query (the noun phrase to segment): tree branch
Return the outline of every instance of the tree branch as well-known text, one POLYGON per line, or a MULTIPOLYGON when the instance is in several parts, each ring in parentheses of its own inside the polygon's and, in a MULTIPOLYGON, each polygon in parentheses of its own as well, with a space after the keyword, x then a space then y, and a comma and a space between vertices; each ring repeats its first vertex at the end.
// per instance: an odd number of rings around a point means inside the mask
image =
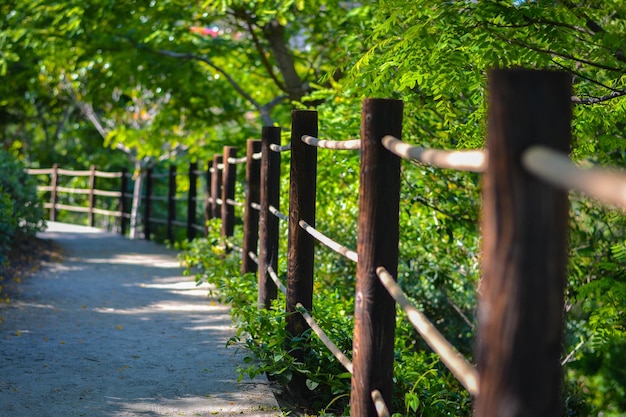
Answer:
POLYGON ((582 104, 587 105, 596 104, 607 101, 619 97, 626 96, 626 90, 622 90, 614 91, 607 95, 599 97, 591 97, 581 98, 574 95, 571 99, 574 104, 582 104))
POLYGON ((280 25, 276 20, 271 20, 264 28, 265 36, 269 44, 281 73, 285 81, 286 91, 292 100, 299 101, 306 92, 308 88, 305 83, 300 77, 296 71, 293 57, 285 42, 284 35, 284 26, 280 25))
MULTIPOLYGON (((247 29, 251 36, 256 49, 263 65, 266 69, 270 77, 283 92, 288 92, 286 87, 284 83, 280 81, 274 72, 271 64, 268 59, 257 35, 254 29, 253 24, 248 13, 244 9, 241 13, 246 24, 247 29)), ((240 16, 237 13, 236 16, 240 16)))
POLYGON ((491 31, 492 34, 505 42, 510 44, 515 45, 529 49, 533 51, 556 56, 567 59, 601 69, 618 72, 622 73, 626 71, 626 68, 619 68, 594 62, 580 58, 574 56, 566 53, 553 51, 554 50, 546 49, 532 45, 516 39, 503 37, 503 36, 493 31, 491 31))
POLYGON ((239 85, 239 83, 222 68, 214 63, 214 62, 207 57, 190 53, 184 53, 166 50, 161 50, 155 51, 151 49, 150 50, 162 55, 174 58, 188 60, 196 60, 204 63, 219 73, 223 75, 235 90, 258 110, 262 105, 257 101, 239 85))
POLYGON ((52 136, 55 140, 57 139, 60 133, 63 126, 70 116, 74 110, 74 107, 68 105, 59 119, 56 125, 54 132, 52 136))
POLYGON ((608 90, 613 91, 619 91, 619 90, 609 86, 583 74, 583 73, 572 69, 560 63, 554 59, 550 60, 556 65, 573 75, 574 75, 590 82, 608 90))
POLYGON ((83 114, 92 124, 96 129, 102 138, 105 139, 111 131, 104 127, 95 113, 91 104, 80 101, 76 96, 70 87, 66 85, 64 89, 68 94, 76 106, 80 109, 83 114))

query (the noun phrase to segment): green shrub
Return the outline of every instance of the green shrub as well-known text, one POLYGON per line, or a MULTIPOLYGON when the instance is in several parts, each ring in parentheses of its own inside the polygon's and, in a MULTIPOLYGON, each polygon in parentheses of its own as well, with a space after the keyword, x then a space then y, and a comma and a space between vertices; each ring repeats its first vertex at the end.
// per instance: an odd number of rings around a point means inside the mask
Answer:
POLYGON ((4 261, 8 251, 14 241, 23 237, 32 235, 36 232, 42 230, 45 224, 43 209, 38 199, 35 181, 29 175, 25 173, 23 163, 4 150, 0 150, 0 261, 4 261))

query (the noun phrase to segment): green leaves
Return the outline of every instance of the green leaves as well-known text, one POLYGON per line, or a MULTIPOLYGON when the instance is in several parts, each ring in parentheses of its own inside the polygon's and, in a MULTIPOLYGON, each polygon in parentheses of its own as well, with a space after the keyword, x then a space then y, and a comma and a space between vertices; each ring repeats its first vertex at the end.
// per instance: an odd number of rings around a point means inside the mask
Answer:
POLYGON ((36 184, 33 178, 24 172, 24 167, 22 163, 4 150, 0 150, 0 262, 4 261, 5 255, 11 244, 16 242, 23 235, 31 235, 43 229, 45 223, 44 218, 43 208, 37 196, 36 184))

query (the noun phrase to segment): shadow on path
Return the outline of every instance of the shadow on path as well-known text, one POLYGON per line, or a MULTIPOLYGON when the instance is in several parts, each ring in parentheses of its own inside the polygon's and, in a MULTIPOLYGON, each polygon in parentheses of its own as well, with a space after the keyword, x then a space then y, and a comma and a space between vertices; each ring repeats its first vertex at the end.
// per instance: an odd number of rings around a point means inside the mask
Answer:
POLYGON ((0 416, 22 417, 41 416, 261 416, 265 417, 281 415, 267 381, 263 379, 238 383, 235 369, 242 361, 234 348, 225 348, 226 342, 234 333, 227 307, 208 297, 208 287, 196 287, 193 278, 183 276, 174 252, 151 242, 130 240, 88 228, 51 223, 49 230, 40 237, 56 241, 65 251, 65 260, 59 264, 46 264, 39 272, 22 283, 20 297, 0 309, 4 321, 0 325, 0 416))

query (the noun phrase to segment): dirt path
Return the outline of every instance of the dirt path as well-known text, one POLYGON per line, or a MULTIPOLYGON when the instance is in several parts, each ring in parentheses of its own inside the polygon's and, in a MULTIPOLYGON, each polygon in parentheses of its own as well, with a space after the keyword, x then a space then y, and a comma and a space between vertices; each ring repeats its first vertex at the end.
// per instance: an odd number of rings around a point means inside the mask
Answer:
POLYGON ((243 361, 235 348, 225 348, 226 341, 234 334, 227 307, 216 303, 207 296, 207 289, 196 287, 192 277, 183 277, 174 253, 152 242, 133 241, 87 228, 51 223, 43 238, 52 239, 63 247, 66 259, 60 264, 48 264, 21 284, 22 293, 9 304, 0 307, 3 320, 0 326, 0 416, 12 417, 119 416, 276 416, 281 415, 266 379, 237 383, 236 367, 243 361))

